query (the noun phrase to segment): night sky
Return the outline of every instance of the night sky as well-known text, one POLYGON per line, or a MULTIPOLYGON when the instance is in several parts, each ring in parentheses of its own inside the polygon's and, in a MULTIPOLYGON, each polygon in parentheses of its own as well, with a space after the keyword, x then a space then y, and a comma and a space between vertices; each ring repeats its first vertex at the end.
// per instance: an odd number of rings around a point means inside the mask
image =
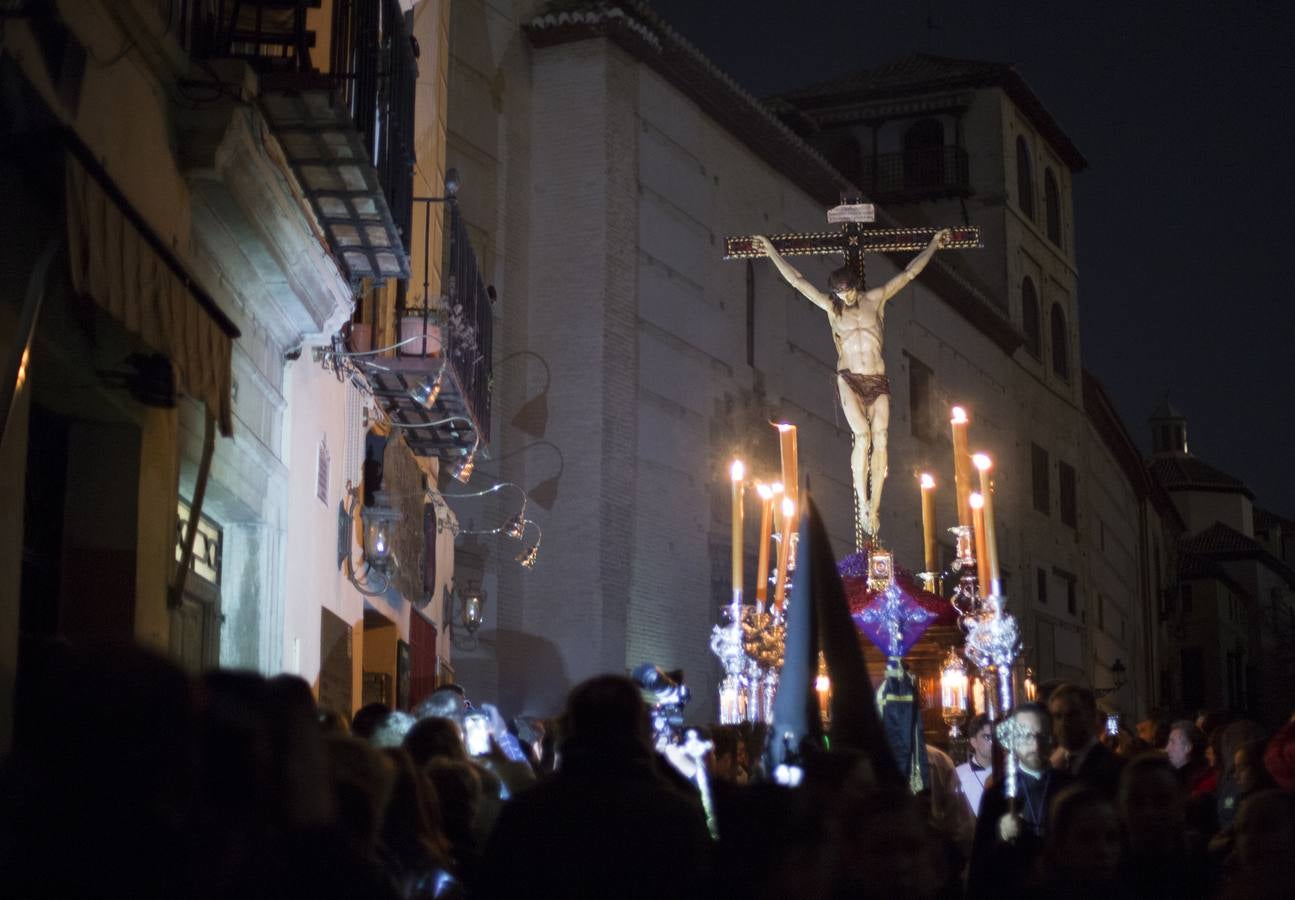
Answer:
POLYGON ((1295 175, 1295 4, 1281 0, 1161 0, 1145 3, 1054 2, 809 0, 797 3, 762 0, 652 0, 661 16, 754 95, 762 97, 850 73, 916 52, 1012 63, 1086 157, 1090 166, 1075 179, 1082 362, 1105 384, 1134 439, 1149 453, 1148 415, 1165 395, 1188 417, 1191 452, 1250 485, 1258 505, 1295 518, 1295 421, 1290 363, 1295 356, 1295 300, 1280 267, 1295 256, 1295 175))

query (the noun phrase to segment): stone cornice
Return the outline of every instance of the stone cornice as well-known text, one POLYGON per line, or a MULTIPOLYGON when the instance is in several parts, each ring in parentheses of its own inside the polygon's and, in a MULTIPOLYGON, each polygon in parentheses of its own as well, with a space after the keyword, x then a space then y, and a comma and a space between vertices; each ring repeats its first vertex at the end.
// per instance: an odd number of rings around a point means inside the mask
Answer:
MULTIPOLYGON (((178 154, 181 171, 196 198, 206 201, 212 215, 194 217, 195 238, 213 248, 212 261, 219 269, 243 269, 260 281, 257 302, 251 309, 284 347, 328 341, 352 315, 355 302, 352 289, 328 246, 322 230, 263 115, 255 105, 224 98, 193 111, 179 112, 181 140, 178 154), (231 250, 242 256, 240 260, 223 259, 231 250), (224 234, 202 233, 211 228, 223 228, 224 234)), ((239 292, 247 282, 240 278, 239 292)))

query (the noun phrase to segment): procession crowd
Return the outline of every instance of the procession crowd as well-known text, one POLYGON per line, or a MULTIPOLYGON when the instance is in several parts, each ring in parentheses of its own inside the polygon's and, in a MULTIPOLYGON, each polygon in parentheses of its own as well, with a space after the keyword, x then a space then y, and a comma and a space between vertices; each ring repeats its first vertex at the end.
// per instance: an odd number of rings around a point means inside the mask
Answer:
POLYGON ((806 752, 800 786, 789 790, 759 776, 762 728, 724 726, 700 730, 713 746, 703 759, 705 777, 654 749, 647 708, 634 681, 606 675, 576 686, 556 719, 504 718, 490 706, 474 707, 454 685, 439 689, 406 714, 374 703, 347 720, 317 709, 309 685, 297 677, 216 671, 191 680, 165 660, 134 648, 80 653, 58 647, 27 669, 19 692, 14 749, 0 766, 0 894, 6 897, 624 898, 1081 897, 1289 897, 1295 884, 1295 724, 1269 734, 1256 723, 1210 712, 1193 721, 1147 722, 1137 734, 1102 735, 1092 691, 1077 685, 1058 685, 1042 703, 1019 706, 1002 732, 1017 760, 1010 773, 994 755, 990 722, 970 722, 969 760, 961 765, 931 746, 929 786, 920 792, 876 782, 866 752, 806 752))

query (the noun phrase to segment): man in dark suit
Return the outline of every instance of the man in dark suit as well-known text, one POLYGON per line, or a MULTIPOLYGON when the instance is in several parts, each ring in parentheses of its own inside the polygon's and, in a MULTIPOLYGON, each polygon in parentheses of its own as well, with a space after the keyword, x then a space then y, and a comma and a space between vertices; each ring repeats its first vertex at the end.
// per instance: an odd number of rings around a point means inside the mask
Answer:
POLYGON ((1058 768, 1064 769, 1080 783, 1097 788, 1113 799, 1116 793, 1124 760, 1100 742, 1097 735, 1097 708, 1095 695, 1090 689, 1076 684, 1063 684, 1053 691, 1047 703, 1052 719, 1055 742, 1062 752, 1054 761, 1058 768))
POLYGON ((657 768, 647 711, 637 685, 625 677, 604 675, 577 685, 568 698, 560 767, 554 776, 520 793, 505 805, 485 852, 479 891, 472 896, 495 900, 511 900, 523 897, 574 900, 682 898, 696 900, 710 896, 711 841, 699 799, 680 791, 657 768))
POLYGON ((1052 730, 1048 710, 1040 704, 1026 703, 1017 706, 1000 734, 1002 741, 1011 741, 1016 754, 1016 797, 1009 802, 1003 782, 993 782, 985 789, 979 811, 967 887, 967 898, 1009 898, 1023 894, 1025 884, 1042 849, 1049 802, 1072 779, 1065 773, 1048 766, 1052 730))

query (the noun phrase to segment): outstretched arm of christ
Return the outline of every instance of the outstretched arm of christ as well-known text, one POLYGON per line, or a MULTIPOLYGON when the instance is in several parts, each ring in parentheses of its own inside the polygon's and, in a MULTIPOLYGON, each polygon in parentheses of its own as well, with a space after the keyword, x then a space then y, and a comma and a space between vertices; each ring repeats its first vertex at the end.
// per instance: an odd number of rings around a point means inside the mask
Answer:
POLYGON ((884 303, 890 299, 917 277, 923 270, 937 251, 944 243, 951 233, 949 229, 941 229, 932 238, 928 246, 899 273, 879 289, 881 293, 880 301, 884 303))
POLYGON ((793 287, 817 306, 827 312, 833 311, 833 305, 828 295, 816 287, 796 269, 790 265, 774 247, 767 237, 760 235, 755 235, 753 241, 775 265, 782 277, 793 287))

